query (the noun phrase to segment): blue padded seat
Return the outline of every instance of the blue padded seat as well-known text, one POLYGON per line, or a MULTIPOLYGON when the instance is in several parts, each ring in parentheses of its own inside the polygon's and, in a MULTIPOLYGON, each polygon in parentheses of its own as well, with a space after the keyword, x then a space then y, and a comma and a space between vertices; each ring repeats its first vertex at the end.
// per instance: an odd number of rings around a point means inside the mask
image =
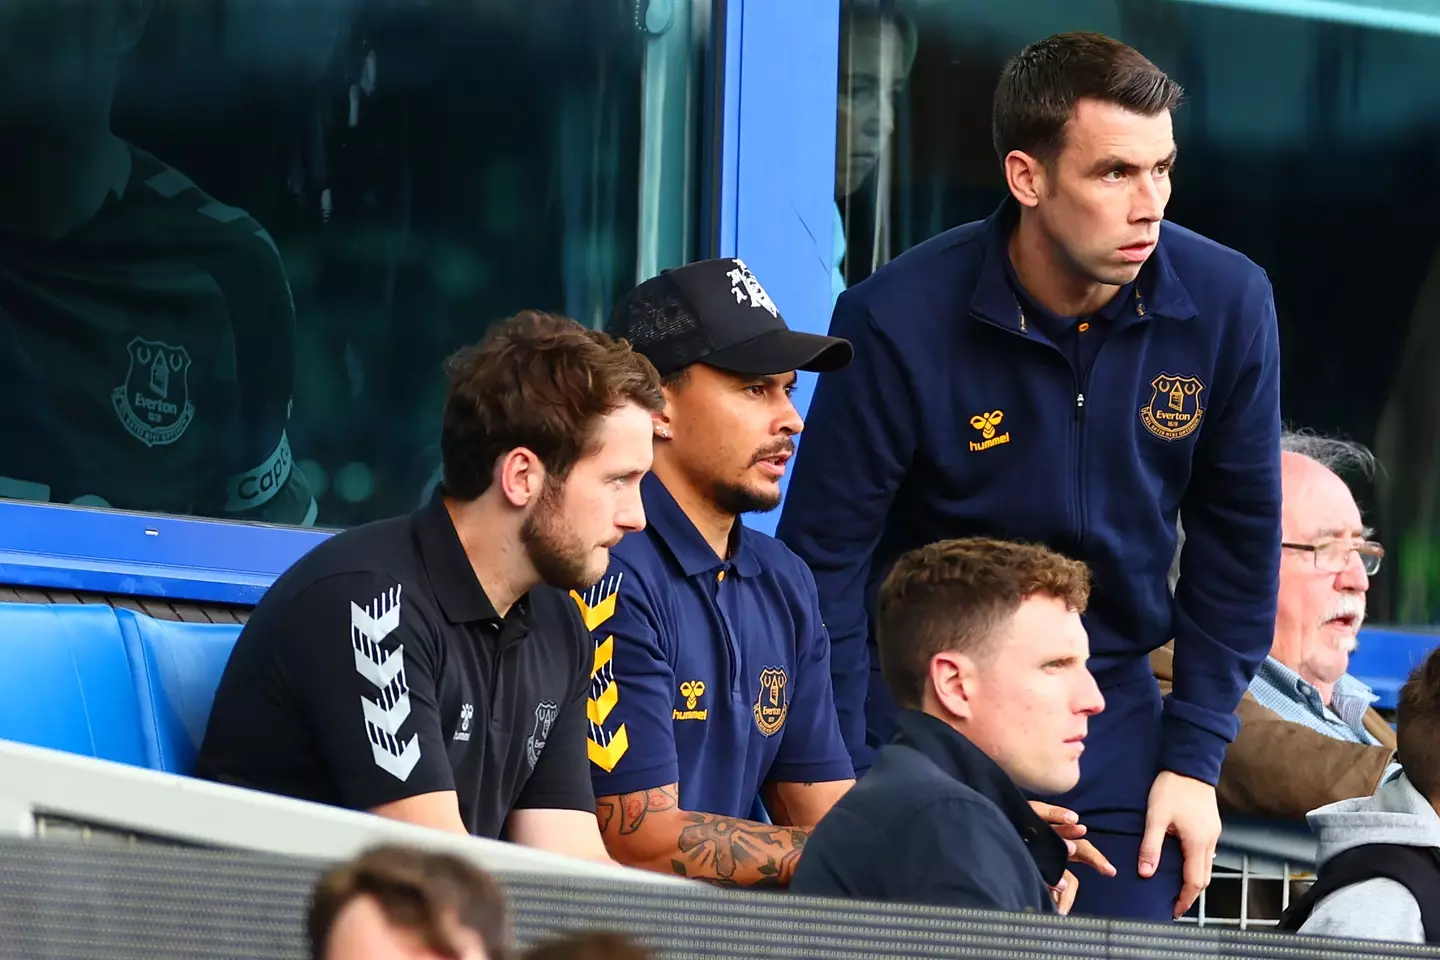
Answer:
POLYGON ((148 766, 148 752, 133 676, 115 612, 108 605, 0 603, 0 738, 133 765, 148 766))
POLYGON ((1351 655, 1348 672, 1371 687, 1379 698, 1375 706, 1384 709, 1394 709, 1398 700, 1399 691, 1411 672, 1424 661, 1431 651, 1440 645, 1440 633, 1433 629, 1400 627, 1377 627, 1365 626, 1359 633, 1357 650, 1351 655))
POLYGON ((237 624, 192 623, 160 620, 129 610, 117 610, 117 615, 136 684, 140 719, 147 743, 147 764, 153 768, 187 776, 193 775, 196 754, 203 738, 218 684, 241 627, 237 624))

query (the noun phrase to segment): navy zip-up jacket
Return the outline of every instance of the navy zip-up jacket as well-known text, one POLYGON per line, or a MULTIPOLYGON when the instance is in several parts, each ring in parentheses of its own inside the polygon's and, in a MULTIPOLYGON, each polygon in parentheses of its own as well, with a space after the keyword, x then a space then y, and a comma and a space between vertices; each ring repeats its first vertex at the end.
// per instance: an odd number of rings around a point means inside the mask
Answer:
POLYGON ((991 218, 952 229, 906 252, 838 299, 830 332, 855 344, 855 360, 844 370, 820 376, 777 533, 812 568, 831 641, 834 696, 858 776, 869 768, 875 747, 891 739, 895 709, 874 660, 870 626, 877 586, 901 553, 934 540, 977 535, 1040 542, 1089 564, 1094 582, 1086 622, 1094 671, 1103 688, 1148 677, 1147 654, 1174 637, 1174 689, 1162 708, 1158 767, 1215 784, 1226 745, 1238 730, 1233 710, 1271 643, 1275 618, 1280 539, 1279 352, 1272 288, 1263 271, 1246 257, 1181 227, 1165 222, 1156 250, 1108 313, 1110 328, 1087 370, 1081 369, 1027 317, 1007 276, 1007 243, 1019 206, 1009 199, 991 218), (1187 534, 1177 595, 1171 597, 1166 578, 1175 551, 1177 509, 1187 534))

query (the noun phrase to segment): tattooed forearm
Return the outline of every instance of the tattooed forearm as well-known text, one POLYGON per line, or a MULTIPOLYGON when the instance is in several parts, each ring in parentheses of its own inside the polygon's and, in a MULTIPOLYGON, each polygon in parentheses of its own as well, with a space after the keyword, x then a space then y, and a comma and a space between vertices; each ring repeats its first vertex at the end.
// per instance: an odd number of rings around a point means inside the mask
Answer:
POLYGON ((641 829, 647 816, 653 813, 660 813, 678 809, 678 787, 666 786, 623 795, 619 799, 622 810, 622 818, 618 828, 621 835, 634 833, 641 829))
POLYGON ((727 886, 781 886, 789 884, 808 836, 808 830, 703 813, 684 811, 679 808, 678 785, 671 785, 597 799, 597 820, 610 853, 620 862, 727 886))
POLYGON ((805 830, 701 813, 686 813, 677 847, 683 858, 672 862, 672 869, 681 875, 744 885, 788 885, 798 863, 808 836, 805 830))

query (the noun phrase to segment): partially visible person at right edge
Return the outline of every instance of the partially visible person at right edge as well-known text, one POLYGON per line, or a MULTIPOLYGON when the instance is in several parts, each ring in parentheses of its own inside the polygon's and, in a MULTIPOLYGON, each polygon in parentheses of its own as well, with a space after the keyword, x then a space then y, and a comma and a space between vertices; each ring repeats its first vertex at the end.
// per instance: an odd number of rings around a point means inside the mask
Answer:
POLYGON ((1171 118, 1181 88, 1135 49, 1096 33, 1071 33, 1037 41, 1006 66, 994 98, 992 134, 1010 193, 990 219, 952 229, 903 254, 839 297, 830 333, 854 343, 854 363, 820 378, 778 534, 812 568, 832 643, 833 693, 857 776, 894 733, 896 709, 880 675, 869 621, 878 584, 901 553, 936 540, 977 535, 1042 543, 1089 566, 1095 583, 1085 622, 1093 652, 1091 667, 1109 706, 1093 722, 1077 788, 1049 801, 1077 812, 1119 874, 1109 879, 1082 866, 1075 913, 1161 921, 1184 914, 1208 884, 1221 826, 1215 790, 1222 758, 1238 727, 1233 711, 1272 642, 1280 549, 1279 349, 1271 285, 1261 269, 1242 255, 1163 219, 1176 157, 1171 118), (1163 702, 1147 655, 1174 637, 1176 686, 1163 702), (1172 602, 1167 577, 1179 516, 1188 535, 1179 589, 1172 602))
POLYGON ((1317 882, 1284 916, 1279 928, 1311 935, 1435 944, 1440 945, 1440 651, 1434 651, 1402 687, 1397 708, 1397 741, 1404 772, 1382 784, 1373 796, 1340 801, 1312 811, 1307 818, 1319 841, 1317 882))

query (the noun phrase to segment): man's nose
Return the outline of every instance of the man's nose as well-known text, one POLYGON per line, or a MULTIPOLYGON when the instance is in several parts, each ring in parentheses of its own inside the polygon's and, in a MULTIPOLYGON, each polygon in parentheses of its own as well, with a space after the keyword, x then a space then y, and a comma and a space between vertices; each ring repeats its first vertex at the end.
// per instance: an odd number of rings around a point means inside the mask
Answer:
POLYGON ((1369 577, 1364 568, 1363 560, 1357 551, 1352 551, 1349 555, 1345 566, 1336 577, 1336 589, 1360 592, 1368 592, 1369 582, 1369 577))
POLYGON ((804 421, 791 399, 787 398, 781 411, 778 421, 775 426, 775 431, 789 435, 795 435, 801 433, 804 428, 804 421))
POLYGON ((638 484, 626 491, 618 507, 615 518, 615 525, 628 532, 636 532, 644 529, 646 525, 646 517, 638 484))
POLYGON ((1153 222, 1163 219, 1166 198, 1161 185, 1152 177, 1142 175, 1134 178, 1136 193, 1133 203, 1132 216, 1134 222, 1153 222))
POLYGON ((895 106, 891 96, 882 96, 878 119, 878 136, 883 140, 888 140, 894 130, 895 124, 895 106))
POLYGON ((1092 674, 1086 669, 1076 705, 1076 713, 1088 716, 1093 716, 1103 712, 1105 705, 1105 700, 1092 674))

